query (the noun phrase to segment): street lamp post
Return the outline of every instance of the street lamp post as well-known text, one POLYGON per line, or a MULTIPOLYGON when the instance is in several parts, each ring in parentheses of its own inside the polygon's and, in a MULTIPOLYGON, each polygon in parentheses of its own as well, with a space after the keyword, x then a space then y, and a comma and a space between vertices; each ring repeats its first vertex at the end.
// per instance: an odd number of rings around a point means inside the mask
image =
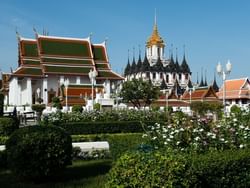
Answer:
POLYGON ((96 78, 98 74, 96 70, 90 70, 89 75, 88 73, 91 82, 92 88, 92 97, 91 95, 92 99, 91 97, 92 101, 92 111, 94 108, 94 86, 95 78, 96 78))
POLYGON ((226 79, 226 75, 229 75, 232 69, 232 66, 229 60, 228 61, 226 65, 226 70, 224 70, 221 64, 220 65, 220 61, 217 66, 217 71, 218 75, 222 77, 223 81, 223 102, 224 110, 224 114, 226 114, 226 101, 225 103, 226 95, 226 85, 225 87, 226 81, 225 83, 226 79))
POLYGON ((69 83, 69 79, 66 79, 64 82, 64 84, 66 91, 65 95, 66 99, 66 112, 68 112, 68 89, 69 83))

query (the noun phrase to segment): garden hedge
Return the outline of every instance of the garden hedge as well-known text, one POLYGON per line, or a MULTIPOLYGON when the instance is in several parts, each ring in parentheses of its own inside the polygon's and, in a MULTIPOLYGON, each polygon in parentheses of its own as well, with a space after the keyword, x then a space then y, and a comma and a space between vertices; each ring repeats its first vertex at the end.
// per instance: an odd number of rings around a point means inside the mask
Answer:
POLYGON ((142 133, 122 133, 118 134, 110 134, 84 135, 72 135, 72 142, 81 142, 100 141, 108 141, 108 142, 110 146, 110 153, 112 158, 115 159, 119 158, 121 155, 127 151, 129 151, 136 150, 142 142, 142 133))
POLYGON ((15 130, 19 128, 19 120, 17 118, 13 117, 14 118, 6 117, 0 117, 0 136, 8 136, 14 132, 15 130))
POLYGON ((0 92, 0 117, 3 116, 4 110, 4 94, 0 92))
POLYGON ((12 171, 18 176, 25 178, 37 180, 43 179, 47 177, 52 176, 59 172, 67 165, 71 164, 72 156, 72 140, 70 136, 63 129, 59 127, 46 126, 32 126, 19 129, 13 133, 7 141, 6 144, 7 159, 8 165, 12 171))
MULTIPOLYGON (((112 133, 139 133, 144 132, 141 122, 137 121, 116 121, 112 122, 84 122, 66 123, 62 123, 57 125, 65 129, 68 133, 72 135, 83 134, 93 134, 112 133)), ((149 124, 151 125, 155 123, 156 122, 145 122, 145 124, 149 124)))
POLYGON ((206 187, 210 188, 225 187, 250 187, 250 150, 248 149, 240 150, 232 150, 212 152, 201 154, 177 154, 162 152, 148 152, 150 153, 139 152, 127 153, 118 160, 109 173, 106 187, 195 187, 199 188, 206 187))

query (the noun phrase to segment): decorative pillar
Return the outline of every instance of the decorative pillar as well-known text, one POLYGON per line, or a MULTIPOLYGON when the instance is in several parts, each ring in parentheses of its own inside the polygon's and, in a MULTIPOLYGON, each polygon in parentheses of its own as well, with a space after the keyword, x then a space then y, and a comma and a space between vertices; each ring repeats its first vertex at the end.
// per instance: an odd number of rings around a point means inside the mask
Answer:
POLYGON ((32 87, 31 78, 27 78, 27 83, 26 81, 27 85, 26 91, 27 93, 26 92, 27 96, 26 94, 26 100, 29 105, 32 105, 32 87))
POLYGON ((110 80, 106 80, 105 83, 105 90, 108 97, 110 97, 111 89, 111 87, 110 80))
POLYGON ((80 76, 77 76, 76 79, 76 84, 80 84, 81 81, 80 76))
POLYGON ((17 105, 18 101, 18 95, 19 97, 18 88, 18 81, 17 77, 13 77, 11 81, 10 80, 9 89, 9 104, 12 105, 17 105))
POLYGON ((59 84, 60 83, 64 83, 64 76, 60 76, 59 84))
POLYGON ((42 88, 42 92, 43 102, 47 107, 48 101, 48 83, 47 78, 45 78, 43 79, 42 88))

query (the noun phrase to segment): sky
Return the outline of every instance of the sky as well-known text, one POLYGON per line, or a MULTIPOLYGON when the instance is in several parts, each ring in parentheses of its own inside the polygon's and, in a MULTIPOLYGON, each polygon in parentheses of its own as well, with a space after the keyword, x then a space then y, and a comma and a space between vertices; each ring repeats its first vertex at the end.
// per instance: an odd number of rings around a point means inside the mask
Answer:
MULTIPOLYGON (((109 59, 112 69, 120 74, 123 71, 127 63, 128 55, 128 48, 130 52, 129 56, 131 61, 133 54, 133 48, 135 48, 135 58, 138 59, 139 47, 141 45, 142 55, 144 56, 145 43, 152 32, 154 23, 155 10, 156 10, 158 30, 166 45, 165 51, 168 58, 172 43, 174 50, 174 56, 176 56, 176 47, 178 58, 181 63, 184 51, 183 47, 185 44, 185 49, 186 57, 192 73, 192 80, 197 81, 197 73, 201 76, 201 69, 206 70, 208 82, 212 81, 216 66, 220 61, 224 68, 229 59, 232 64, 232 70, 227 79, 234 79, 250 76, 250 1, 246 0, 137 0, 41 0, 22 0, 0 0, 0 69, 4 72, 10 72, 10 66, 14 71, 17 67, 17 46, 16 29, 22 37, 31 38, 35 37, 33 26, 40 34, 45 29, 53 36, 85 38, 92 34, 92 43, 101 43, 107 38, 107 47, 109 59)), ((217 77, 218 82, 220 83, 221 78, 217 77)))

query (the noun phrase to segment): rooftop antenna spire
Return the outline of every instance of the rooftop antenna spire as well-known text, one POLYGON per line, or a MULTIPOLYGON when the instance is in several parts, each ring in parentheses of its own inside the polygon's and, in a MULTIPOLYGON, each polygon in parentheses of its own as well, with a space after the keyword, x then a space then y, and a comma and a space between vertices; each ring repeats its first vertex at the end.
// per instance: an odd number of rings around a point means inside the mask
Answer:
POLYGON ((157 18, 156 7, 155 10, 155 14, 154 21, 155 27, 157 24, 157 18))
POLYGON ((184 57, 185 57, 186 52, 186 48, 185 44, 183 45, 184 57))

